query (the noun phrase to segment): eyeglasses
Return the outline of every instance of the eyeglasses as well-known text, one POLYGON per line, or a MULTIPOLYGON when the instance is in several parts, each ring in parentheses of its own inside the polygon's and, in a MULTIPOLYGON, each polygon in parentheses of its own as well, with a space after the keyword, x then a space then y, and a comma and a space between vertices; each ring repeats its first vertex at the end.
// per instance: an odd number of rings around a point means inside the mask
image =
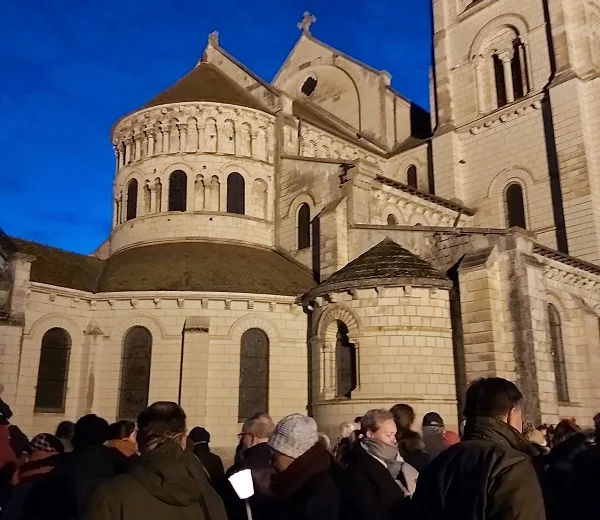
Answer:
POLYGON ((246 435, 253 436, 253 434, 246 432, 242 432, 237 435, 238 439, 239 440, 241 441, 246 435))

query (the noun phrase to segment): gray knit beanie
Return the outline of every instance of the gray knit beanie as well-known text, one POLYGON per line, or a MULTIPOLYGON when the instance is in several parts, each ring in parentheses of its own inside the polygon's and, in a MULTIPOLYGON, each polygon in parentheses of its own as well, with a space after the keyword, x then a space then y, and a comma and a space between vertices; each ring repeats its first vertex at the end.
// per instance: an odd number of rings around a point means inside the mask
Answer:
POLYGON ((316 422, 312 418, 299 414, 293 414, 284 418, 278 423, 274 432, 271 436, 268 442, 269 446, 274 450, 293 459, 297 459, 315 445, 318 440, 318 431, 316 422))

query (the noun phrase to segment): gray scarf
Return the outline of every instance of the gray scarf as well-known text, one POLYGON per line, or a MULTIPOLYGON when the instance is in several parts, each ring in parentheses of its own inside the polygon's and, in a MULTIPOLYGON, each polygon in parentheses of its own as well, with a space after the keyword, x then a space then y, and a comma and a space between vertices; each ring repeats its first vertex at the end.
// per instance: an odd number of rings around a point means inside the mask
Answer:
POLYGON ((392 477, 396 480, 402 469, 403 461, 398 459, 398 451, 397 447, 389 445, 375 439, 368 439, 364 438, 361 442, 364 447, 369 454, 383 461, 392 477))

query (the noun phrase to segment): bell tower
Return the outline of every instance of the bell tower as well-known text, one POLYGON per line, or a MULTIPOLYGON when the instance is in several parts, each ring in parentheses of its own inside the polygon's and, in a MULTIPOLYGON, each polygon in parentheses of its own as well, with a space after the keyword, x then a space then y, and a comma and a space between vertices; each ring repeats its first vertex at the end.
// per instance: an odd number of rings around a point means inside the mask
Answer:
POLYGON ((599 34, 600 6, 589 0, 432 0, 434 68, 432 87, 432 108, 435 133, 432 145, 436 194, 449 199, 458 199, 466 205, 477 209, 476 223, 484 227, 504 228, 518 224, 534 234, 540 243, 589 261, 600 261, 600 206, 600 148, 598 136, 600 125, 600 101, 599 34))

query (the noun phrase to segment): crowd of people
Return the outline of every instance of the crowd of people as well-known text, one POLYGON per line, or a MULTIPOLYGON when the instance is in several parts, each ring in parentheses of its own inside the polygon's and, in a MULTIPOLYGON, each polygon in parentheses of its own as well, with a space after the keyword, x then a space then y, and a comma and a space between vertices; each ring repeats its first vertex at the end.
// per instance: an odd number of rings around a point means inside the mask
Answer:
POLYGON ((393 519, 397 520, 454 519, 535 520, 562 518, 568 514, 578 518, 592 518, 599 505, 594 490, 600 486, 600 413, 595 419, 595 431, 584 432, 573 419, 564 419, 557 426, 523 424, 522 409, 523 395, 513 383, 501 378, 484 378, 473 383, 467 390, 463 422, 459 434, 446 429, 443 418, 435 412, 427 413, 417 426, 414 410, 404 403, 388 409, 374 409, 342 425, 335 445, 319 430, 313 418, 293 413, 275 424, 267 414, 257 414, 243 423, 233 465, 226 472, 221 458, 210 450, 210 432, 199 426, 189 431, 184 410, 174 402, 156 402, 140 413, 137 422, 122 421, 112 424, 90 413, 74 423, 62 422, 54 434, 41 433, 29 440, 11 420, 10 407, 0 400, 0 520, 250 520, 334 520, 393 519), (229 478, 242 470, 250 470, 254 491, 247 501, 239 498, 229 478))

